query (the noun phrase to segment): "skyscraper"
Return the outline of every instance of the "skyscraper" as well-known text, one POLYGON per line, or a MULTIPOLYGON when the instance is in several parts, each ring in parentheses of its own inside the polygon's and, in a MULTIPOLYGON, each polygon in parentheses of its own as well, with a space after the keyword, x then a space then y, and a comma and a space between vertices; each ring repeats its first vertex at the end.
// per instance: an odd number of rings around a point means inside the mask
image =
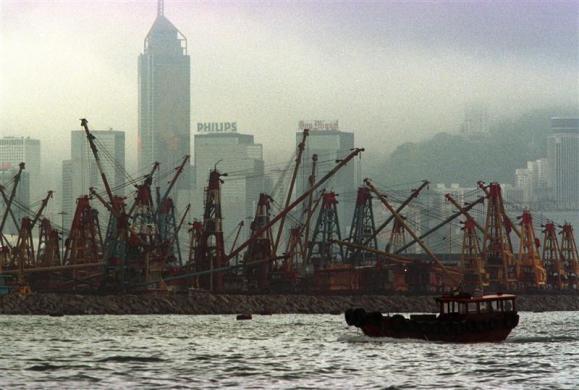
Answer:
MULTIPOLYGON (((161 172, 171 170, 180 164, 184 156, 190 154, 190 58, 187 52, 187 40, 172 23, 164 16, 163 1, 159 0, 157 16, 144 42, 144 51, 139 57, 138 77, 139 81, 139 107, 138 152, 139 168, 144 174, 156 160, 161 164, 161 172)), ((187 168, 176 185, 177 189, 186 190, 190 189, 190 172, 187 168)), ((167 183, 163 179, 159 184, 162 188, 167 183)))
POLYGON ((565 209, 575 209, 579 208, 579 118, 562 118, 556 117, 551 119, 551 127, 553 134, 548 137, 547 142, 548 165, 550 172, 549 178, 558 208, 565 209))

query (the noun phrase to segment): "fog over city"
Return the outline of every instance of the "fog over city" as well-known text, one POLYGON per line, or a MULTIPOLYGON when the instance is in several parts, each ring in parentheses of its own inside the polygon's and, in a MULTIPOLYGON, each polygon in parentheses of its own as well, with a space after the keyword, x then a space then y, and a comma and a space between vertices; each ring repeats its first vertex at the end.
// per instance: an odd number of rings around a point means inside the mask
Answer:
MULTIPOLYGON (((458 132, 466 104, 485 103, 492 118, 513 118, 526 111, 547 106, 578 107, 578 5, 575 1, 379 2, 289 2, 265 1, 221 2, 166 0, 164 13, 187 38, 191 65, 191 121, 194 134, 197 122, 238 121, 239 131, 253 134, 264 147, 264 158, 268 163, 286 161, 294 147, 297 122, 301 119, 340 119, 340 128, 355 131, 356 144, 367 148, 366 159, 389 154, 401 142, 419 140, 441 131, 458 132)), ((1 0, 1 42, 1 102, 0 135, 32 136, 42 141, 43 162, 58 171, 60 162, 69 155, 70 130, 79 128, 78 118, 88 117, 93 129, 118 129, 126 132, 128 170, 136 169, 137 109, 137 57, 156 13, 156 1, 19 1, 1 0)))
POLYGON ((0 340, 10 340, 0 357, 0 388, 343 388, 348 389, 403 388, 579 388, 579 245, 579 0, 0 0, 0 340))

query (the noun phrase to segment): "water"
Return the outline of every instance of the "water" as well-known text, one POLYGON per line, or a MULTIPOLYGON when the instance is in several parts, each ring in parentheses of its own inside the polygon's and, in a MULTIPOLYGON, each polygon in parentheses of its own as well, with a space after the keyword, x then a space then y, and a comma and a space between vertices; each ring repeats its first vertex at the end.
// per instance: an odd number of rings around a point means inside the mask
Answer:
POLYGON ((236 321, 234 316, 78 316, 60 317, 28 316, 0 316, 0 388, 149 388, 221 388, 225 387, 264 388, 472 388, 490 389, 579 388, 579 312, 521 313, 521 323, 504 343, 462 345, 386 339, 370 339, 361 335, 357 329, 346 327, 342 316, 324 315, 289 315, 257 316, 251 321, 236 321))

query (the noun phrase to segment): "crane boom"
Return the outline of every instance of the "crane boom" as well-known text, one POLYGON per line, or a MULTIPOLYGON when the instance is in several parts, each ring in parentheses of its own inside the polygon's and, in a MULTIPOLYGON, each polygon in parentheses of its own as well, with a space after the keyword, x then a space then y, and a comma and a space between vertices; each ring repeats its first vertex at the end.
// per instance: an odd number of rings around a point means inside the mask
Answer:
POLYGON ((342 160, 329 172, 323 177, 313 186, 296 199, 287 207, 279 213, 277 216, 270 220, 270 222, 253 232, 252 236, 227 256, 223 261, 226 263, 238 254, 259 236, 260 236, 270 228, 305 199, 309 196, 310 193, 316 190, 324 183, 328 180, 339 170, 365 149, 362 148, 354 148, 347 157, 342 160))
MULTIPOLYGON (((423 239, 449 223, 456 218, 463 214, 461 211, 458 211, 454 214, 453 214, 440 223, 429 230, 420 236, 419 239, 423 239)), ((481 197, 464 208, 464 211, 468 211, 478 204, 484 202, 484 197, 481 197)), ((402 247, 396 250, 395 254, 399 254, 413 245, 418 241, 413 240, 408 243, 402 247)))
POLYGON ((449 194, 446 194, 445 196, 447 200, 463 214, 467 220, 471 220, 479 231, 484 233, 484 228, 473 218, 472 217, 464 207, 460 206, 456 200, 449 194))
MULTIPOLYGON (((396 209, 396 212, 399 213, 415 198, 417 198, 420 193, 424 188, 430 184, 428 180, 424 180, 420 186, 416 189, 412 191, 411 195, 396 209)), ((367 239, 363 244, 363 246, 367 246, 371 241, 375 239, 380 232, 395 218, 393 214, 377 228, 375 230, 372 236, 367 239)))
POLYGON ((15 174, 13 187, 7 202, 6 207, 2 220, 0 224, 0 233, 3 232, 5 225, 6 220, 11 208, 12 203, 16 194, 16 192, 21 176, 22 172, 25 168, 25 163, 21 162, 19 165, 19 169, 16 175, 15 174))
POLYGON ((99 172, 107 193, 108 198, 112 208, 116 209, 112 191, 105 173, 103 169, 96 145, 94 141, 95 137, 90 131, 88 127, 88 123, 87 119, 82 118, 81 121, 81 125, 84 129, 86 134, 89 145, 95 159, 99 172))
POLYGON ((47 196, 43 199, 40 207, 35 215, 33 221, 32 219, 30 229, 34 228, 34 227, 42 214, 47 205, 49 200, 53 195, 53 191, 48 191, 48 192, 47 196))
MULTIPOLYGON (((521 233, 517 227, 516 224, 515 225, 507 214, 503 202, 501 202, 501 209, 500 211, 503 216, 503 217, 507 222, 520 240, 521 237, 521 233)), ((484 182, 480 181, 476 183, 479 185, 479 186, 484 192, 487 197, 491 194, 490 193, 487 187, 484 182)))
MULTIPOLYGON (((0 192, 4 201, 4 204, 7 205, 8 203, 8 198, 4 190, 6 188, 1 185, 0 186, 0 192)), ((13 222, 15 226, 18 226, 19 224, 11 208, 6 211, 8 211, 13 222)), ((0 234, 2 230, 0 228, 0 234)))
MULTIPOLYGON (((302 157, 309 131, 308 129, 303 129, 303 135, 302 140, 298 146, 298 150, 296 158, 296 164, 295 164, 286 199, 284 206, 284 209, 288 207, 290 203, 293 190, 297 176, 302 157)), ((273 246, 273 253, 276 254, 277 250, 281 237, 283 230, 285 219, 286 214, 285 213, 281 219, 276 238, 275 242, 273 246)))
POLYGON ((177 180, 181 174, 187 162, 190 158, 190 156, 186 155, 183 160, 181 164, 177 167, 175 169, 176 171, 174 176, 170 182, 165 192, 161 198, 161 200, 159 204, 162 204, 168 196, 170 192, 174 186, 177 180))
POLYGON ((369 179, 365 179, 364 181, 366 185, 380 200, 385 207, 393 214, 396 219, 417 242, 422 248, 431 258, 444 272, 447 276, 453 280, 453 281, 458 282, 451 274, 442 263, 430 249, 416 234, 407 224, 404 220, 389 203, 382 194, 379 193, 376 188, 369 179))

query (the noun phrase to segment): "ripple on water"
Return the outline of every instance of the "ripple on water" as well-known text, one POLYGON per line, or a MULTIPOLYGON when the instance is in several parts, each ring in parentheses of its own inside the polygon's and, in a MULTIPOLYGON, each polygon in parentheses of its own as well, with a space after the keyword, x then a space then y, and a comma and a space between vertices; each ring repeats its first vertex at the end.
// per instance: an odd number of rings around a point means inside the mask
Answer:
POLYGON ((262 316, 251 322, 241 323, 234 320, 234 316, 79 316, 64 317, 54 326, 54 319, 48 317, 0 316, 0 339, 5 341, 0 356, 0 388, 34 387, 39 388, 133 388, 138 386, 169 388, 190 387, 203 388, 243 387, 266 388, 474 388, 505 388, 520 386, 532 388, 579 388, 579 328, 576 311, 553 313, 521 313, 521 324, 505 342, 496 344, 487 343, 471 345, 432 343, 420 340, 374 339, 365 336, 355 329, 346 327, 341 316, 319 315, 284 315, 262 316))

